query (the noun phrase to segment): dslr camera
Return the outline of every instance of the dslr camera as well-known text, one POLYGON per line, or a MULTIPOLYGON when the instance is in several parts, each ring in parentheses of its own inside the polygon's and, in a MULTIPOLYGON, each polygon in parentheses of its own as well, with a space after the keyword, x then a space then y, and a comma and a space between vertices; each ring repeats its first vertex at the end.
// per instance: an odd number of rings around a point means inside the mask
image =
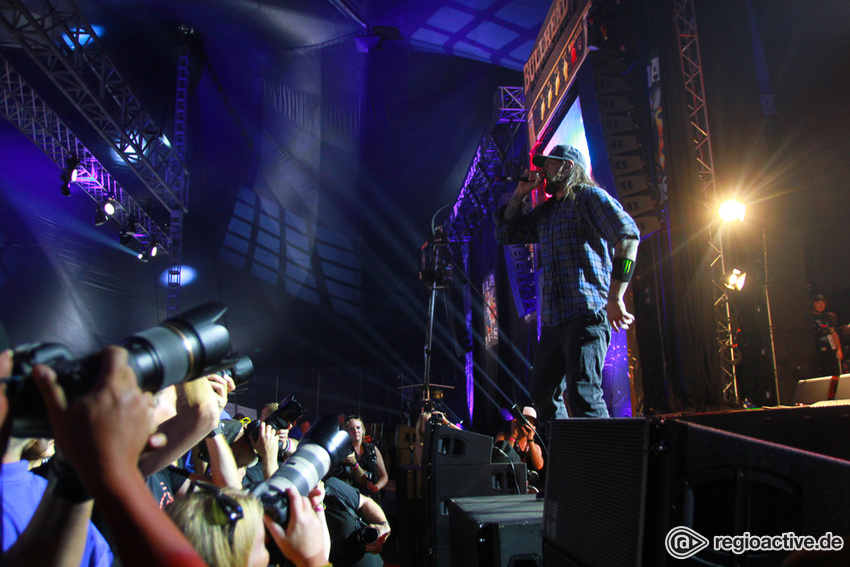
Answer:
POLYGON ((281 465, 272 477, 251 487, 251 494, 260 500, 266 512, 280 525, 286 527, 289 519, 289 502, 285 490, 291 486, 305 497, 332 468, 340 465, 346 456, 353 450, 350 438, 347 432, 339 430, 336 418, 325 414, 305 434, 293 455, 281 465))
MULTIPOLYGON (((165 321, 161 324, 128 337, 119 343, 129 352, 128 364, 135 372, 141 390, 156 392, 168 386, 232 368, 242 360, 227 356, 231 351, 229 334, 226 328, 217 323, 227 308, 219 303, 208 303, 165 321)), ((13 352, 13 376, 6 381, 6 394, 9 400, 13 435, 20 437, 52 437, 46 411, 37 387, 29 377, 35 364, 46 364, 55 371, 68 400, 71 401, 90 392, 100 374, 101 360, 96 353, 76 360, 65 346, 55 343, 35 343, 18 346, 13 352)))

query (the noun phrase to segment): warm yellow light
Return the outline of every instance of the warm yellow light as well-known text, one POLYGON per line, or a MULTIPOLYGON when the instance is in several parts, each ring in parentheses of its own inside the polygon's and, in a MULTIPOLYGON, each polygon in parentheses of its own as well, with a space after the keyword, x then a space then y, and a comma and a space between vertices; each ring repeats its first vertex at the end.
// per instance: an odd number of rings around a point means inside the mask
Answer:
POLYGON ((730 199, 721 204, 718 211, 721 219, 725 222, 736 220, 743 222, 746 208, 744 204, 734 199, 730 199))
POLYGON ((728 289, 733 290, 741 291, 745 284, 746 277, 746 273, 742 272, 736 268, 732 272, 726 279, 724 284, 728 289))

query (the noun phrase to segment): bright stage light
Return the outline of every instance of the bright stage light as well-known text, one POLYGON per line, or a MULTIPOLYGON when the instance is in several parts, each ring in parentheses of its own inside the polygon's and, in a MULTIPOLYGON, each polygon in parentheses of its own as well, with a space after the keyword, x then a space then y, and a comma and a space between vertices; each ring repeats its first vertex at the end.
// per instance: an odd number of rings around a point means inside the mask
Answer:
POLYGON ((730 199, 721 204, 718 211, 722 221, 726 222, 736 220, 743 222, 745 214, 745 205, 739 201, 734 199, 730 199))
MULTIPOLYGON (((190 266, 182 265, 180 268, 180 283, 181 287, 189 284, 195 280, 197 276, 197 271, 190 266)), ((169 284, 169 269, 165 269, 161 274, 159 280, 161 285, 167 288, 169 284)))
POLYGON ((747 274, 743 272, 736 268, 725 278, 724 285, 725 287, 731 290, 741 291, 745 285, 746 276, 747 274))

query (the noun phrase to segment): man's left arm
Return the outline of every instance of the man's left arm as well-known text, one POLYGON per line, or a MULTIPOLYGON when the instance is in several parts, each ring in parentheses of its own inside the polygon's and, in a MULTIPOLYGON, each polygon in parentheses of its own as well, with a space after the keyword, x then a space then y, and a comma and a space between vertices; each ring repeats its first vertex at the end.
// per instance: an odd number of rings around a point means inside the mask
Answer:
POLYGON ((378 531, 378 537, 376 541, 365 546, 365 550, 370 553, 379 554, 390 533, 390 527, 385 514, 379 504, 370 498, 361 494, 359 500, 358 514, 372 527, 378 531))
POLYGON ((614 248, 613 266, 608 296, 607 313, 610 322, 615 331, 626 330, 634 321, 634 316, 627 311, 624 300, 624 295, 632 276, 639 243, 638 238, 626 238, 617 242, 614 248))

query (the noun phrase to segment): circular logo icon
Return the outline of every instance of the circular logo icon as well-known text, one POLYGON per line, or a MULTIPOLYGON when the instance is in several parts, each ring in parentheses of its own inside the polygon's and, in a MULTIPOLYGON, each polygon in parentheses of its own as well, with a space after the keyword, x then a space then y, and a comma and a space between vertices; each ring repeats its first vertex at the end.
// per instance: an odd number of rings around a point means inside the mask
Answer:
POLYGON ((697 532, 690 528, 685 526, 678 526, 670 530, 665 539, 665 547, 667 551, 673 558, 682 560, 692 557, 704 549, 710 544, 709 540, 697 532))

